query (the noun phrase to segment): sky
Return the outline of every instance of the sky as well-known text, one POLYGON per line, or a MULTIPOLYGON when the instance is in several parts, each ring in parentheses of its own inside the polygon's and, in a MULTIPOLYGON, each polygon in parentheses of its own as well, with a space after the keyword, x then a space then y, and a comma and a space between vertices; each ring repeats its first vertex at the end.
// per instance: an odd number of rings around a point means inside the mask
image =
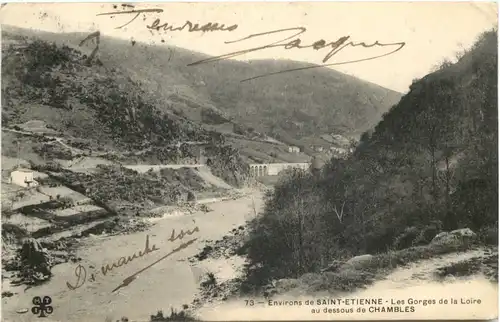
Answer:
MULTIPOLYGON (((240 60, 267 59, 285 59, 320 64, 332 48, 295 48, 285 49, 283 45, 300 37, 301 46, 308 46, 320 40, 335 42, 342 37, 350 37, 344 42, 389 44, 404 42, 404 46, 398 51, 386 56, 370 60, 326 67, 334 69, 400 92, 406 92, 413 79, 422 77, 429 73, 434 66, 445 58, 454 58, 457 51, 471 46, 479 34, 497 25, 498 12, 496 3, 440 2, 280 2, 269 3, 259 2, 205 3, 133 3, 134 8, 114 8, 112 3, 105 3, 9 4, 0 11, 1 24, 58 32, 91 32, 99 30, 101 34, 161 46, 168 44, 216 56, 266 45, 291 37, 274 48, 266 48, 232 58, 240 60), (202 25, 211 22, 227 26, 238 25, 233 31, 188 32, 186 27, 183 31, 152 31, 146 27, 151 25, 158 18, 161 24, 167 23, 176 27, 182 27, 187 20, 202 25), (129 22, 134 16, 130 14, 96 15, 100 13, 129 10, 156 9, 163 8, 163 12, 144 13, 125 27, 117 28, 129 22), (253 35, 277 30, 302 27, 304 32, 294 37, 295 31, 290 30, 252 37, 235 43, 226 43, 253 35)), ((401 46, 392 45, 366 48, 347 46, 329 59, 327 63, 336 63, 363 59, 386 54, 401 46)))

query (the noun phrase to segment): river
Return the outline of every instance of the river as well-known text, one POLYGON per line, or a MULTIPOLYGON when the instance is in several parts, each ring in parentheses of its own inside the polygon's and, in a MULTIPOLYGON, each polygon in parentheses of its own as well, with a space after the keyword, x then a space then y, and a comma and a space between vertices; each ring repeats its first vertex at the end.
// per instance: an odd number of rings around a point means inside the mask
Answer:
POLYGON ((87 268, 88 276, 92 270, 90 264, 97 270, 103 265, 115 262, 122 256, 126 257, 143 250, 145 246, 146 235, 149 235, 150 248, 154 244, 158 250, 135 259, 127 264, 114 269, 105 276, 97 275, 94 282, 89 281, 89 275, 85 284, 79 288, 71 291, 65 283, 76 284, 75 269, 78 264, 72 263, 61 264, 51 268, 54 276, 48 283, 24 291, 24 287, 9 287, 12 292, 18 293, 11 297, 2 299, 2 321, 39 321, 39 318, 29 311, 23 314, 15 313, 21 309, 31 310, 33 296, 51 296, 54 310, 44 321, 79 321, 94 322, 115 321, 123 316, 127 317, 132 321, 149 321, 149 316, 160 310, 169 313, 171 308, 179 309, 183 304, 190 304, 197 292, 199 284, 197 272, 186 259, 198 253, 205 245, 205 240, 219 240, 230 231, 252 218, 262 205, 262 195, 259 191, 236 200, 228 200, 210 204, 211 212, 199 212, 189 215, 168 217, 158 221, 149 231, 117 236, 98 236, 82 239, 84 246, 77 251, 77 256, 82 258, 80 264, 87 268), (141 274, 130 284, 114 293, 111 291, 122 283, 123 279, 164 256, 184 242, 195 237, 199 237, 195 243, 165 259, 141 274), (182 230, 191 230, 197 226, 200 231, 173 242, 169 240, 173 228, 178 234, 182 230))

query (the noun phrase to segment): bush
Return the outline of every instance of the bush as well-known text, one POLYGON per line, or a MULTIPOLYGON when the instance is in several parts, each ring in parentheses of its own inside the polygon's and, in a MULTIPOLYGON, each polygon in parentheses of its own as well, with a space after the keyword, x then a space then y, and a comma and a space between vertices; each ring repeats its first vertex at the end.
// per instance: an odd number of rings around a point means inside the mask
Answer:
POLYGON ((412 226, 414 227, 409 227, 405 229, 403 233, 398 236, 395 240, 393 245, 394 249, 398 250, 406 248, 413 246, 413 243, 417 237, 420 233, 420 230, 416 227, 412 226))
MULTIPOLYGON (((56 162, 50 161, 44 164, 32 164, 31 167, 33 169, 42 172, 48 171, 55 172, 60 172, 63 170, 62 166, 58 163, 56 162)), ((50 180, 54 181, 54 179, 52 178, 45 178, 40 180, 50 180)))
POLYGON ((360 271, 344 271, 340 273, 332 273, 328 272, 321 274, 314 274, 315 278, 307 283, 307 288, 308 292, 313 293, 327 290, 330 292, 351 292, 359 288, 362 288, 374 282, 375 276, 373 273, 360 271))
POLYGON ((201 282, 201 287, 207 289, 212 289, 216 287, 217 287, 217 281, 214 273, 210 272, 208 272, 204 281, 201 282))
POLYGON ((1 232, 2 230, 2 241, 4 242, 13 243, 17 243, 21 241, 23 239, 29 236, 29 232, 24 229, 17 226, 13 224, 6 223, 2 223, 1 228, 2 226, 1 232))
POLYGON ((68 149, 63 147, 59 144, 56 144, 51 143, 47 144, 43 144, 42 147, 34 147, 34 151, 38 154, 47 158, 48 159, 53 159, 72 160, 73 158, 72 152, 68 149))
POLYGON ((416 246, 429 244, 436 235, 441 232, 442 225, 440 221, 434 221, 427 225, 422 228, 413 243, 413 246, 416 246))
POLYGON ((478 232, 479 240, 483 243, 487 245, 498 245, 498 226, 496 225, 492 227, 484 227, 478 232))
POLYGON ((243 161, 239 154, 239 151, 228 145, 220 145, 211 145, 205 149, 205 154, 208 158, 206 163, 210 168, 213 174, 221 178, 227 183, 237 187, 242 187, 250 175, 249 165, 243 161))
POLYGON ((190 314, 184 310, 182 310, 178 312, 172 308, 170 316, 165 316, 163 315, 163 311, 158 311, 156 315, 151 315, 150 320, 151 322, 155 322, 180 321, 199 321, 199 320, 195 318, 190 314))

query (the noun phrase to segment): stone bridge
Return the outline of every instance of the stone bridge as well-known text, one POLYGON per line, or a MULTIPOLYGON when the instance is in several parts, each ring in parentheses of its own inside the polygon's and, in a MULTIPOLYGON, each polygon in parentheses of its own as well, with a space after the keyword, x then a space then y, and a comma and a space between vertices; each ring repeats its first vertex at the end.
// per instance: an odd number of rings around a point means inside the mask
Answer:
MULTIPOLYGON (((286 169, 295 168, 306 170, 310 169, 311 163, 269 163, 265 164, 250 164, 250 176, 257 177, 269 175, 269 176, 278 175, 282 171, 286 169)), ((124 165, 124 167, 134 170, 140 173, 144 173, 150 170, 157 171, 164 168, 178 169, 186 167, 195 168, 204 167, 204 164, 171 164, 167 165, 124 165)))
POLYGON ((278 173, 286 169, 295 168, 306 170, 310 169, 311 163, 269 163, 265 164, 250 164, 250 172, 251 176, 256 177, 264 176, 269 175, 278 175, 278 173))

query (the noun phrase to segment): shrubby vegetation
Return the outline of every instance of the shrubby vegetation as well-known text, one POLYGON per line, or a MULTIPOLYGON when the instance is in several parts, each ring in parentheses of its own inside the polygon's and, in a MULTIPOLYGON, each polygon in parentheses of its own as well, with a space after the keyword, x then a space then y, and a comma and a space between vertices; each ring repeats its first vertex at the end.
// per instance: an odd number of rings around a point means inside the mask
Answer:
POLYGON ((50 160, 53 159, 72 160, 74 156, 70 150, 58 144, 50 143, 52 144, 44 144, 40 146, 35 146, 33 149, 36 153, 45 158, 50 160))
POLYGON ((205 151, 207 158, 206 164, 210 167, 213 174, 223 179, 230 184, 238 187, 242 186, 249 175, 249 166, 242 159, 239 153, 239 151, 229 145, 218 144, 220 145, 212 145, 206 148, 205 151))
MULTIPOLYGON (((125 148, 140 149, 151 146, 160 146, 182 140, 204 140, 208 139, 208 134, 195 124, 188 122, 180 123, 173 118, 156 107, 156 102, 140 88, 140 86, 129 78, 125 78, 118 73, 101 67, 84 67, 81 62, 83 58, 81 54, 66 47, 60 47, 40 41, 34 41, 25 49, 27 63, 30 67, 23 79, 24 83, 39 89, 32 99, 47 100, 46 97, 50 97, 46 104, 55 107, 64 107, 72 110, 75 105, 85 105, 93 111, 94 116, 114 143, 125 148), (49 65, 45 56, 52 57, 53 61, 49 65), (55 64, 59 68, 52 68, 55 64), (40 52, 46 53, 41 56, 40 52)), ((71 126, 79 126, 72 123, 71 126)))
POLYGON ((178 322, 183 321, 200 321, 194 317, 189 313, 183 309, 183 310, 178 311, 172 308, 171 311, 170 315, 164 315, 163 311, 158 311, 156 315, 151 315, 150 317, 150 321, 153 322, 161 322, 174 321, 178 322))
POLYGON ((308 272, 314 272, 333 260, 366 253, 374 254, 425 244, 439 231, 467 227, 475 231, 496 229, 498 222, 497 86, 497 31, 491 31, 482 35, 471 49, 465 52, 455 64, 448 64, 411 85, 410 90, 383 118, 372 133, 364 133, 353 155, 344 160, 331 160, 318 175, 295 171, 278 183, 274 192, 268 195, 263 216, 251 223, 250 239, 244 247, 251 262, 247 268, 247 284, 253 286, 266 283, 269 279, 290 277, 296 278, 308 272))
POLYGON ((126 167, 98 165, 98 173, 88 174, 65 171, 60 172, 57 177, 67 186, 88 196, 99 205, 112 212, 123 211, 127 209, 134 211, 145 211, 156 206, 174 204, 195 199, 195 191, 203 188, 201 179, 187 169, 174 170, 170 169, 165 169, 160 172, 149 171, 145 173, 139 173, 126 167))

